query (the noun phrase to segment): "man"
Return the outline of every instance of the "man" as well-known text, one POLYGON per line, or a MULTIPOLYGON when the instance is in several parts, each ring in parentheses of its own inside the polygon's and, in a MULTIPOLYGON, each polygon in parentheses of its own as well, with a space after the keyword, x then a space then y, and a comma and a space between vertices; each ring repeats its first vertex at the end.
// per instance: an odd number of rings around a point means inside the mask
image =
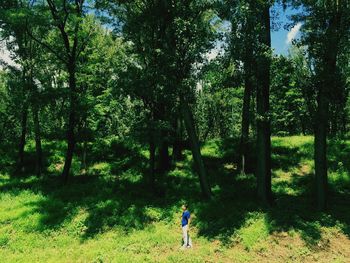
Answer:
POLYGON ((183 212, 181 217, 181 221, 183 238, 183 244, 182 248, 191 248, 192 246, 192 242, 190 237, 189 234, 190 217, 190 211, 189 213, 187 204, 183 204, 185 205, 182 205, 182 210, 183 212))

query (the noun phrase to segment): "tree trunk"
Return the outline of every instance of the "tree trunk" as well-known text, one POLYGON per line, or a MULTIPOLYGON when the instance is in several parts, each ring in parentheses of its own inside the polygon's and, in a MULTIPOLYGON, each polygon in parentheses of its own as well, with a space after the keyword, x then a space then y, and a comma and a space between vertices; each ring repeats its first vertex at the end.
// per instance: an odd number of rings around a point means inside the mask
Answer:
POLYGON ((76 115, 76 104, 77 100, 76 95, 76 82, 75 69, 73 66, 69 71, 69 79, 70 97, 69 114, 69 118, 67 132, 67 143, 68 145, 66 153, 65 162, 62 174, 64 184, 65 182, 65 185, 68 181, 69 174, 72 162, 75 146, 76 142, 75 137, 76 115))
POLYGON ((317 98, 318 105, 316 113, 315 132, 314 145, 315 172, 316 178, 317 206, 319 210, 323 210, 326 206, 327 184, 327 135, 328 117, 328 113, 329 103, 326 95, 324 91, 319 92, 318 99, 317 98))
POLYGON ((169 170, 171 166, 171 160, 169 154, 169 145, 167 139, 167 133, 166 131, 162 131, 161 134, 161 143, 159 149, 158 158, 159 156, 158 163, 159 161, 158 165, 160 174, 163 174, 169 170))
POLYGON ((87 172, 87 142, 85 137, 84 140, 82 147, 82 165, 83 173, 86 174, 87 172))
POLYGON ((247 47, 245 62, 245 85, 243 102, 242 117, 241 134, 240 149, 241 159, 241 172, 244 173, 246 172, 246 166, 247 154, 249 150, 248 140, 249 140, 250 113, 251 94, 253 89, 252 69, 251 60, 253 55, 251 49, 247 47))
POLYGON ((328 114, 330 117, 330 118, 328 117, 326 118, 330 120, 328 124, 329 126, 328 132, 329 136, 334 137, 336 137, 338 132, 337 123, 337 110, 336 105, 331 105, 333 104, 328 103, 328 114))
POLYGON ((214 122, 214 118, 216 118, 212 115, 216 114, 212 111, 210 115, 208 117, 207 121, 208 123, 207 128, 204 132, 203 135, 203 141, 206 141, 208 137, 211 132, 213 133, 214 122))
POLYGON ((150 158, 149 169, 150 167, 150 185, 152 189, 153 193, 155 193, 156 187, 155 169, 155 150, 156 152, 155 142, 154 138, 153 131, 151 131, 149 144, 150 158))
POLYGON ((28 107, 26 101, 23 106, 22 112, 21 125, 21 133, 19 147, 18 154, 18 158, 17 171, 23 171, 24 165, 24 150, 26 142, 27 125, 28 111, 28 107))
POLYGON ((305 121, 304 123, 305 115, 303 119, 303 117, 300 117, 300 122, 302 134, 304 136, 306 136, 306 130, 305 121))
POLYGON ((270 72, 270 58, 264 53, 268 52, 271 46, 270 27, 270 19, 269 6, 265 5, 262 12, 262 21, 263 31, 261 37, 261 44, 265 45, 266 50, 260 54, 258 58, 259 62, 259 66, 257 74, 257 83, 258 81, 257 90, 257 167, 256 169, 258 197, 264 204, 271 204, 272 200, 271 181, 271 143, 270 132, 269 105, 270 72))
POLYGON ((87 119, 87 115, 84 115, 84 117, 82 117, 82 122, 81 120, 82 125, 81 129, 78 129, 79 133, 80 131, 81 150, 81 166, 82 174, 86 174, 87 172, 87 155, 88 141, 89 137, 88 134, 87 119))
POLYGON ((209 184, 207 180, 207 176, 202 157, 200 150, 200 146, 197 134, 195 130, 195 127, 193 118, 192 113, 189 106, 186 101, 185 102, 183 98, 181 98, 181 108, 185 124, 186 129, 189 137, 193 157, 197 170, 197 172, 199 176, 200 184, 202 193, 204 197, 210 199, 211 197, 211 190, 209 184))
POLYGON ((345 109, 342 113, 341 120, 341 134, 342 138, 344 138, 347 132, 347 116, 346 111, 345 109))
POLYGON ((331 19, 329 19, 329 25, 327 29, 326 34, 328 40, 325 43, 323 62, 320 67, 323 68, 322 75, 323 79, 318 91, 317 102, 318 102, 316 114, 315 131, 315 145, 314 154, 315 168, 316 186, 317 206, 320 211, 324 210, 327 206, 327 190, 328 186, 327 163, 327 130, 329 122, 329 98, 331 97, 332 87, 334 88, 336 81, 335 79, 337 66, 337 58, 339 46, 339 37, 338 32, 340 25, 340 13, 337 11, 331 19))
POLYGON ((175 125, 174 129, 175 133, 175 138, 173 144, 173 157, 172 155, 173 161, 178 161, 182 159, 182 149, 181 145, 182 141, 182 120, 180 116, 177 116, 175 121, 175 125))
POLYGON ((38 105, 35 104, 37 103, 34 103, 33 108, 33 113, 32 111, 33 116, 34 128, 35 137, 36 155, 36 171, 38 176, 40 176, 42 172, 42 153, 41 136, 40 125, 39 116, 39 112, 38 105))

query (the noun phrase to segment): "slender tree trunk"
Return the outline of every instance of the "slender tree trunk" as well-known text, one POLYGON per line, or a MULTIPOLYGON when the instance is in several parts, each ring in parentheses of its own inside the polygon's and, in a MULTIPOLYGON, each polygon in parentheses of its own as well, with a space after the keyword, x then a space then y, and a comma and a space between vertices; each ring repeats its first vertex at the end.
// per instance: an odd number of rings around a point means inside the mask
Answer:
POLYGON ((183 98, 181 98, 181 108, 185 124, 186 129, 190 140, 192 153, 199 177, 201 189, 202 193, 205 198, 211 198, 211 190, 209 184, 207 180, 207 174, 205 169, 204 164, 200 150, 200 146, 197 134, 196 132, 193 118, 192 113, 189 106, 186 101, 185 102, 183 98))
POLYGON ((24 165, 24 150, 26 142, 27 127, 28 111, 28 107, 26 101, 23 106, 22 112, 21 123, 21 133, 19 146, 18 155, 18 159, 17 170, 19 171, 23 171, 24 165))
MULTIPOLYGON (((159 174, 163 174, 170 170, 171 164, 171 159, 169 153, 168 131, 168 130, 164 128, 161 128, 160 135, 160 144, 158 150, 158 164, 159 174)), ((158 116, 159 120, 165 121, 166 120, 165 116, 166 112, 166 108, 165 105, 160 104, 159 107, 160 112, 158 116)))
POLYGON ((204 133, 203 137, 203 141, 206 141, 208 137, 210 132, 212 132, 214 124, 214 117, 210 116, 208 122, 208 126, 205 132, 204 133))
POLYGON ((247 154, 249 151, 249 147, 248 143, 249 137, 250 115, 251 94, 253 89, 253 81, 251 59, 253 55, 252 51, 249 47, 246 53, 245 66, 245 85, 243 103, 242 116, 241 139, 240 143, 241 163, 241 172, 244 173, 246 172, 246 166, 247 154))
POLYGON ((154 136, 153 131, 151 131, 149 144, 150 158, 149 169, 150 167, 150 184, 153 191, 153 193, 155 193, 156 187, 155 168, 155 152, 156 150, 154 136))
POLYGON ((32 114, 33 114, 34 130, 35 136, 36 156, 36 171, 38 176, 40 176, 42 172, 42 152, 41 135, 40 126, 39 115, 39 111, 38 107, 35 102, 34 104, 32 114))
POLYGON ((163 131, 162 133, 161 131, 162 136, 161 140, 161 144, 159 148, 159 155, 158 153, 159 159, 159 163, 158 168, 159 166, 159 172, 162 174, 168 171, 169 171, 171 164, 171 159, 169 153, 169 145, 166 136, 167 133, 163 131))
POLYGON ((85 175, 87 172, 87 142, 85 137, 84 140, 82 147, 82 168, 84 172, 85 175))
POLYGON ((332 134, 335 138, 337 136, 339 132, 338 125, 338 114, 337 110, 338 110, 336 106, 335 108, 334 111, 335 109, 334 115, 332 128, 333 128, 332 134))
POLYGON ((341 132, 343 134, 341 134, 343 138, 346 134, 347 132, 346 125, 347 127, 347 116, 345 108, 343 112, 342 111, 341 124, 341 132))
POLYGON ((86 114, 83 118, 82 123, 82 129, 77 129, 82 133, 79 140, 82 140, 81 145, 82 149, 81 158, 81 169, 83 174, 86 174, 87 172, 87 153, 88 141, 87 122, 87 117, 86 114))
POLYGON ((306 129, 304 120, 305 116, 304 118, 300 117, 300 121, 301 129, 303 135, 306 136, 306 129))
POLYGON ((76 94, 76 82, 75 69, 73 66, 69 71, 69 79, 70 97, 69 114, 69 118, 67 132, 67 143, 68 145, 66 153, 65 162, 62 174, 64 184, 65 183, 67 183, 72 162, 75 146, 76 142, 75 137, 76 115, 76 105, 77 101, 76 94))
MULTIPOLYGON (((258 81, 257 90, 257 166, 256 171, 258 196, 259 200, 266 204, 270 204, 272 202, 271 181, 271 143, 270 132, 269 105, 270 72, 270 58, 265 54, 260 54, 258 59, 259 61, 259 66, 257 74, 257 83, 258 81)), ((261 37, 261 43, 266 46, 266 51, 268 51, 271 46, 270 27, 270 19, 269 6, 265 5, 262 11, 262 19, 263 31, 261 37)))
POLYGON ((174 126, 175 133, 173 145, 173 157, 172 155, 173 161, 177 161, 182 159, 182 149, 181 145, 182 141, 182 120, 180 116, 177 116, 175 122, 175 128, 174 126))

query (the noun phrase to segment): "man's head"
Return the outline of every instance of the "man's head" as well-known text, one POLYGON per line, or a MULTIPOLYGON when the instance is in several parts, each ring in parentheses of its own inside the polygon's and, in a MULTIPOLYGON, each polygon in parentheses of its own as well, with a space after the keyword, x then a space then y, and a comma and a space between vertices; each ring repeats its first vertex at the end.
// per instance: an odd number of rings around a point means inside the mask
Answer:
POLYGON ((185 211, 187 210, 188 206, 185 202, 182 206, 182 210, 185 211))

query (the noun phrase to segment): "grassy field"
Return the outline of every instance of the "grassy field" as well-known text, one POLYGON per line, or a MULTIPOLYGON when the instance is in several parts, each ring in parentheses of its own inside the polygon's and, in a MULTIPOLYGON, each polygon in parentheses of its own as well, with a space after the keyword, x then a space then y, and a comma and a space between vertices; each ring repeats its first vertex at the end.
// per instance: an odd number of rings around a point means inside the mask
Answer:
MULTIPOLYGON (((316 212, 313 189, 312 137, 273 137, 273 191, 276 197, 275 205, 267 209, 256 202, 255 193, 256 181, 254 175, 240 175, 233 160, 235 143, 229 141, 210 141, 203 146, 203 152, 214 195, 210 202, 201 202, 197 177, 192 172, 192 158, 187 150, 184 161, 176 163, 176 167, 166 175, 164 198, 154 197, 146 188, 147 151, 108 142, 90 149, 88 157, 89 166, 85 172, 79 175, 80 163, 76 158, 73 167, 76 173, 67 186, 63 186, 57 175, 62 167, 64 145, 53 143, 44 143, 47 162, 47 173, 41 178, 31 175, 31 167, 21 176, 13 177, 5 168, 0 176, 0 262, 7 262, 350 262, 350 157, 350 141, 332 141, 329 148, 330 168, 329 209, 324 213, 316 212), (193 216, 192 235, 194 249, 180 250, 181 240, 181 230, 179 226, 180 208, 183 201, 188 202, 193 216)), ((34 145, 28 145, 28 164, 32 163, 34 145)))

